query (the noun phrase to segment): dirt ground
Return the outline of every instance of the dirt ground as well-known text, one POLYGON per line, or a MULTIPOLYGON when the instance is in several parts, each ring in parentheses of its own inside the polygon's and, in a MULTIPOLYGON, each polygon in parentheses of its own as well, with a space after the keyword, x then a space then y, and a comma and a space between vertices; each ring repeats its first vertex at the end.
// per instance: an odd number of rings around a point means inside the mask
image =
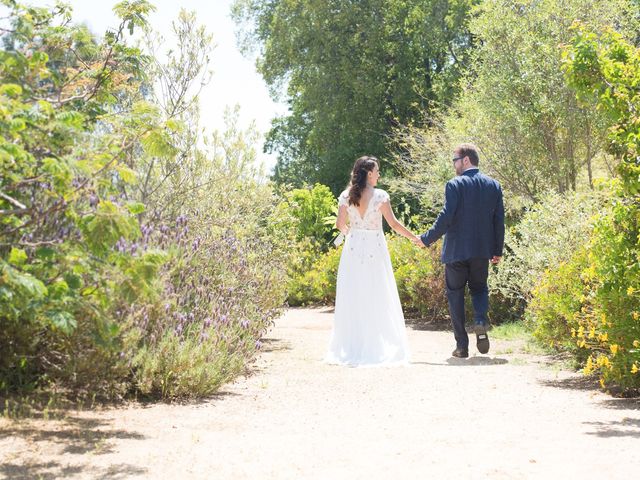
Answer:
POLYGON ((314 479, 554 479, 563 477, 580 479, 637 478, 640 467, 640 401, 613 398, 599 391, 577 374, 563 370, 547 358, 524 353, 519 343, 492 339, 492 351, 483 357, 472 351, 471 359, 451 359, 452 334, 447 331, 408 329, 413 361, 409 367, 347 368, 322 364, 333 316, 330 309, 292 309, 276 324, 252 375, 229 385, 216 397, 199 403, 132 405, 95 411, 72 411, 62 420, 23 420, 18 422, 0 419, 0 478, 13 479, 314 479))

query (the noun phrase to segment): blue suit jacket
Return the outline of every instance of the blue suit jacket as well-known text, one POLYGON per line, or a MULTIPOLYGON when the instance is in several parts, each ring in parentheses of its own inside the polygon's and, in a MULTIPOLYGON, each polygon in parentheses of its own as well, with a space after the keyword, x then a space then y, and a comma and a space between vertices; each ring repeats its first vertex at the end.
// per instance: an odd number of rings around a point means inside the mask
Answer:
POLYGON ((502 191, 499 182, 479 172, 478 168, 472 168, 447 182, 445 189, 445 203, 431 229, 420 237, 423 243, 428 246, 439 239, 443 234, 445 237, 442 252, 442 262, 446 264, 476 258, 491 258, 495 256, 502 256, 504 241, 504 211, 502 191))

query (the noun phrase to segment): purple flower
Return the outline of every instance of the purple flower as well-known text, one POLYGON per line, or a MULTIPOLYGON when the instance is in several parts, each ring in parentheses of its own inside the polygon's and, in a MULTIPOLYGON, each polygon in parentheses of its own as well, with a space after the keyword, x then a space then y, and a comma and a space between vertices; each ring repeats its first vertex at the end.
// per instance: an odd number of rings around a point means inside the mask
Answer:
POLYGON ((261 349, 262 345, 262 342, 260 340, 256 340, 255 344, 255 348, 258 350, 261 349))
POLYGON ((121 238, 116 242, 116 249, 121 253, 125 253, 126 251, 127 246, 126 245, 126 241, 123 237, 119 237, 121 238))
POLYGON ((249 327, 249 321, 246 319, 245 319, 241 321, 241 324, 242 328, 246 328, 245 329, 249 327))
POLYGON ((92 194, 89 198, 89 203, 91 207, 96 207, 98 204, 100 200, 99 199, 95 194, 92 194))

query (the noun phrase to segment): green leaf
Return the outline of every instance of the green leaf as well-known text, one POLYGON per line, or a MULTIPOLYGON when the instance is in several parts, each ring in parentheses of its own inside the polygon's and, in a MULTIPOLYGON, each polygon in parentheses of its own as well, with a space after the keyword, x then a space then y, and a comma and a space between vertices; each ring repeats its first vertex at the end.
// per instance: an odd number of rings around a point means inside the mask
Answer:
POLYGON ((28 259, 27 255, 25 251, 14 247, 12 247, 9 255, 8 262, 13 265, 20 266, 24 264, 28 259))
POLYGON ((31 297, 28 299, 40 299, 47 295, 48 291, 45 285, 38 279, 27 273, 23 273, 4 263, 1 271, 0 282, 4 284, 22 296, 31 297))
POLYGON ((55 250, 49 247, 39 247, 36 251, 36 257, 43 260, 48 260, 52 259, 55 255, 55 250))
POLYGON ((66 189, 69 185, 72 179, 72 172, 69 166, 64 159, 53 158, 49 157, 44 159, 42 163, 44 171, 50 175, 51 175, 54 185, 58 191, 66 189))
POLYGON ((21 86, 16 84, 5 84, 0 86, 0 95, 5 95, 9 97, 14 97, 14 98, 18 97, 22 94, 22 90, 23 91, 21 86))
POLYGON ((139 202, 131 202, 127 204, 127 207, 130 213, 134 215, 140 214, 144 212, 146 208, 144 204, 139 202))
POLYGON ((69 290, 69 286, 65 280, 58 280, 53 283, 49 285, 49 297, 59 299, 65 296, 69 290))
POLYGON ((120 238, 130 239, 137 238, 139 234, 138 222, 135 218, 128 215, 112 202, 104 200, 98 205, 97 212, 93 215, 88 215, 81 224, 82 229, 88 244, 92 251, 97 254, 105 254, 109 249, 113 247, 120 238))
POLYGON ((84 125, 84 117, 81 113, 74 111, 64 111, 56 114, 56 119, 65 126, 77 130, 82 130, 84 125))
POLYGON ((64 275, 64 278, 69 288, 75 290, 80 289, 82 285, 82 278, 78 275, 72 273, 68 273, 64 275))
POLYGON ((14 133, 20 132, 26 128, 26 123, 24 119, 20 118, 14 118, 10 120, 9 125, 9 130, 14 133))
POLYGON ((51 310, 46 312, 46 316, 54 327, 60 330, 68 335, 72 333, 77 327, 77 322, 73 314, 69 312, 64 311, 60 310, 51 310))
POLYGON ((135 184, 137 181, 137 175, 135 171, 124 165, 117 165, 116 169, 120 177, 125 183, 130 184, 135 184))

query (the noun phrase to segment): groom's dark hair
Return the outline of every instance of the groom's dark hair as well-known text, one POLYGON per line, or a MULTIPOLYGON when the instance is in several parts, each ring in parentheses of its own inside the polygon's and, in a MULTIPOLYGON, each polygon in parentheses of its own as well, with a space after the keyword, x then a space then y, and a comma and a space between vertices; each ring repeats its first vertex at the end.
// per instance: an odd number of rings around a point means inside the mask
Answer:
POLYGON ((469 157, 470 163, 475 166, 478 166, 479 162, 479 157, 478 148, 474 144, 468 143, 464 143, 459 145, 456 149, 459 156, 464 157, 466 156, 469 157))

